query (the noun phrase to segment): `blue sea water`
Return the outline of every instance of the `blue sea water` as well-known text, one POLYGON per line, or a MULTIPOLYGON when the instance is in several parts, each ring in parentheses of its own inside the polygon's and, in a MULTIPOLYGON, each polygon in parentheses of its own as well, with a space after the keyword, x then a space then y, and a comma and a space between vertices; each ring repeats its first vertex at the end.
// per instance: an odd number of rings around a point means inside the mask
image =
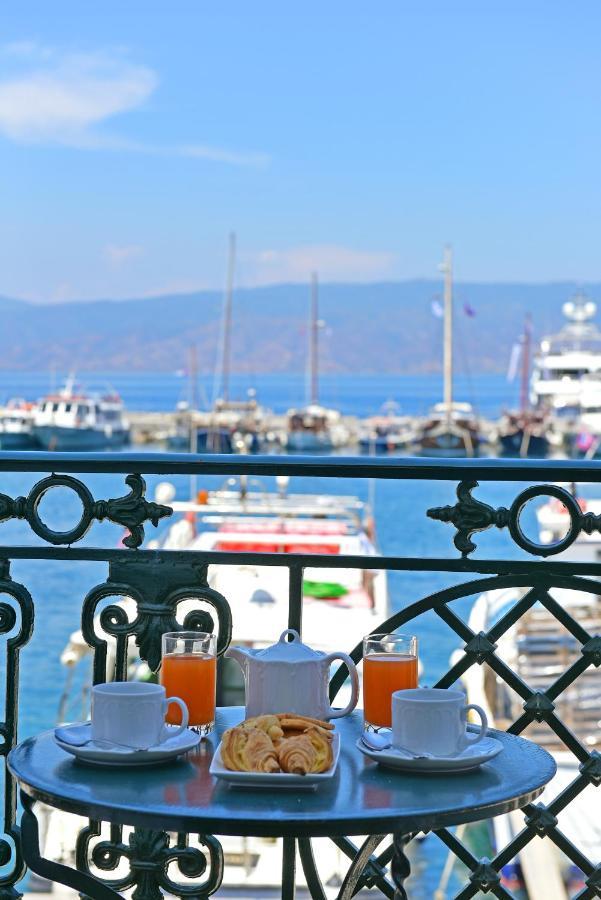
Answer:
MULTIPOLYGON (((15 561, 11 568, 13 578, 26 585, 35 602, 36 618, 33 638, 21 654, 20 738, 54 725, 66 674, 58 658, 72 631, 79 629, 82 601, 90 588, 106 579, 107 571, 105 564, 34 561, 15 561)), ((427 508, 454 502, 454 484, 438 482, 407 482, 298 478, 291 483, 292 491, 352 494, 373 502, 380 550, 385 554, 424 558, 438 556, 457 558, 451 527, 426 518, 427 508)), ((321 402, 339 407, 344 413, 362 416, 377 413, 384 402, 394 400, 404 413, 422 413, 441 398, 441 381, 439 376, 374 377, 329 376, 322 378, 321 402)), ((186 379, 176 375, 112 373, 103 378, 83 378, 89 388, 111 385, 120 392, 129 410, 170 410, 187 395, 186 379)), ((459 639, 434 614, 426 614, 410 629, 418 635, 425 683, 431 684, 447 669, 452 651, 460 645, 459 639)), ((231 396, 242 398, 250 387, 256 388, 259 402, 279 413, 305 400, 303 376, 261 376, 251 381, 238 375, 232 379, 231 396)), ((483 415, 497 416, 503 407, 515 404, 516 388, 498 376, 483 376, 476 379, 456 379, 456 398, 472 401, 483 415)), ((468 579, 443 573, 399 572, 389 576, 392 609, 397 610, 450 585, 468 579)), ((16 395, 34 400, 52 388, 47 373, 0 373, 0 400, 16 395)), ((435 864, 426 864, 420 850, 415 860, 421 875, 412 880, 414 898, 432 898, 444 855, 431 837, 424 853, 433 855, 435 864)), ((42 514, 52 527, 67 528, 80 517, 72 496, 55 491, 45 499, 42 514)), ((477 537, 479 558, 515 558, 521 555, 506 533, 495 530, 477 537)), ((127 492, 121 475, 88 475, 82 476, 96 498, 117 497, 127 492)), ((482 484, 476 494, 491 505, 509 504, 520 488, 517 484, 482 484)), ((119 527, 96 523, 82 544, 93 546, 117 546, 121 537, 119 527)), ((33 544, 39 542, 23 522, 2 522, 4 544, 33 544)), ((26 494, 36 479, 23 473, 5 474, 0 491, 11 496, 26 494)), ((185 499, 190 491, 187 478, 173 478, 178 498, 185 499)), ((474 597, 454 603, 453 609, 466 618, 474 597)), ((202 379, 204 394, 211 400, 212 380, 202 379)), ((148 476, 148 496, 152 496, 159 478, 148 476)), ((198 486, 215 487, 220 480, 211 476, 198 486)), ((149 525, 146 536, 154 537, 154 529, 149 525)), ((78 682, 81 688, 86 679, 80 674, 78 682)), ((273 479, 265 479, 268 487, 273 487, 273 479)), ((535 533, 531 514, 530 533, 535 533)))

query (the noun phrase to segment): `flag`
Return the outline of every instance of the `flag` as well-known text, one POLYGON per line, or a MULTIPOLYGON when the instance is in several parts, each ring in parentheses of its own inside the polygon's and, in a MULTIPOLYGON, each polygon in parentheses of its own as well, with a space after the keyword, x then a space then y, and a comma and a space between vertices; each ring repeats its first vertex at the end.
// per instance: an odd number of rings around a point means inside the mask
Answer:
POLYGON ((444 309, 442 303, 436 299, 431 300, 431 308, 432 312, 435 317, 442 318, 444 314, 444 309))
POLYGON ((522 342, 515 342, 512 348, 507 373, 507 381, 511 382, 516 378, 519 363, 522 351, 522 342))
POLYGON ((466 316, 470 317, 474 317, 476 316, 476 312, 475 310, 469 303, 465 302, 463 306, 463 309, 466 316))

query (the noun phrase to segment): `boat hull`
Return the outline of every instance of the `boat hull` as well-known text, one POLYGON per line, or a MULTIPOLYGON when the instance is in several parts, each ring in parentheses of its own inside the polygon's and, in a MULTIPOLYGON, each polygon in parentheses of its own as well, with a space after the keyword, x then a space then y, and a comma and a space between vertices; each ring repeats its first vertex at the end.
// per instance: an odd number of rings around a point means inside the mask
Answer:
POLYGON ((38 446, 37 442, 31 433, 0 432, 0 450, 33 449, 38 446))
POLYGON ((479 441, 477 437, 472 435, 468 438, 454 432, 441 432, 434 436, 429 436, 422 438, 420 445, 420 453, 422 456, 455 458, 477 455, 479 441))
POLYGON ((128 443, 130 435, 129 430, 121 429, 113 431, 88 428, 75 428, 39 425, 33 427, 33 434, 36 441, 43 449, 59 452, 66 451, 81 451, 120 447, 128 443))
POLYGON ((532 434, 525 436, 523 430, 517 430, 517 431, 500 435, 499 441, 503 455, 514 456, 520 456, 545 457, 549 450, 549 442, 545 436, 532 434))
POLYGON ((332 450, 334 445, 329 433, 316 433, 308 431, 305 432, 299 431, 297 432, 290 432, 287 437, 286 445, 289 450, 305 452, 305 451, 326 450, 332 450))

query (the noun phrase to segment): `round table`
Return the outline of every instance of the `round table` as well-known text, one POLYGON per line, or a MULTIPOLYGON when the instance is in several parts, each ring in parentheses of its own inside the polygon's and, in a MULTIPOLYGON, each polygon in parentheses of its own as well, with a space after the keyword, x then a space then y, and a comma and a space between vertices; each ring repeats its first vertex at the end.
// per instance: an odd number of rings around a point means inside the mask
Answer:
MULTIPOLYGON (((403 883, 410 870, 402 847, 413 833, 486 819, 524 806, 537 798, 557 770, 551 755, 530 741, 500 732, 493 733, 504 745, 503 752, 474 772, 448 775, 407 774, 384 769, 362 755, 355 745, 362 728, 361 712, 336 721, 341 743, 339 766, 334 778, 314 791, 290 791, 237 789, 215 779, 207 771, 222 730, 244 719, 242 708, 217 709, 215 732, 199 749, 176 761, 151 768, 101 768, 81 764, 58 747, 50 731, 24 741, 9 754, 8 765, 20 785, 24 809, 21 825, 24 857, 32 871, 101 900, 113 900, 121 896, 91 876, 40 858, 37 825, 33 811, 33 800, 92 819, 171 832, 285 838, 289 867, 283 866, 282 897, 293 897, 295 839, 357 835, 394 835, 393 877, 399 899, 406 896, 403 883)), ((351 897, 370 853, 352 863, 340 892, 340 900, 351 897)))

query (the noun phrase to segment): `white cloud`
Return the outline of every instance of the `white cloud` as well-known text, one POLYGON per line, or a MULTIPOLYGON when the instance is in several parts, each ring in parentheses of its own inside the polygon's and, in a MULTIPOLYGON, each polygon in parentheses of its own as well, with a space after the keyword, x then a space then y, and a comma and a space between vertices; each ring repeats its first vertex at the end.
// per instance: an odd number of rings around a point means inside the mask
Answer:
POLYGON ((23 45, 22 54, 30 65, 26 71, 0 81, 0 133, 15 141, 28 143, 49 142, 71 145, 85 145, 91 141, 94 126, 114 116, 142 105, 156 88, 159 79, 151 69, 105 53, 70 54, 57 58, 53 55, 47 56, 23 45))
POLYGON ((105 123, 115 117, 144 106, 159 84, 158 75, 150 68, 130 61, 124 51, 66 52, 25 40, 0 46, 0 57, 8 74, 0 80, 0 135, 17 143, 36 144, 55 144, 81 149, 100 149, 195 158, 237 166, 264 166, 270 161, 264 153, 239 151, 204 144, 156 145, 120 137, 104 130, 105 123))
POLYGON ((139 245, 123 245, 109 244, 104 249, 104 257, 112 267, 117 268, 134 259, 138 258, 144 254, 144 248, 139 245))
POLYGON ((369 281, 376 279, 391 277, 394 273, 396 258, 394 254, 382 251, 363 251, 332 244, 302 246, 279 250, 270 249, 246 256, 243 260, 248 282, 254 284, 277 283, 284 281, 306 281, 313 271, 319 272, 320 279, 330 281, 369 281))
POLYGON ((262 167, 269 164, 271 158, 268 154, 257 152, 239 152, 203 145, 189 145, 180 147, 178 151, 180 155, 199 158, 217 162, 222 162, 234 165, 242 165, 262 167))

